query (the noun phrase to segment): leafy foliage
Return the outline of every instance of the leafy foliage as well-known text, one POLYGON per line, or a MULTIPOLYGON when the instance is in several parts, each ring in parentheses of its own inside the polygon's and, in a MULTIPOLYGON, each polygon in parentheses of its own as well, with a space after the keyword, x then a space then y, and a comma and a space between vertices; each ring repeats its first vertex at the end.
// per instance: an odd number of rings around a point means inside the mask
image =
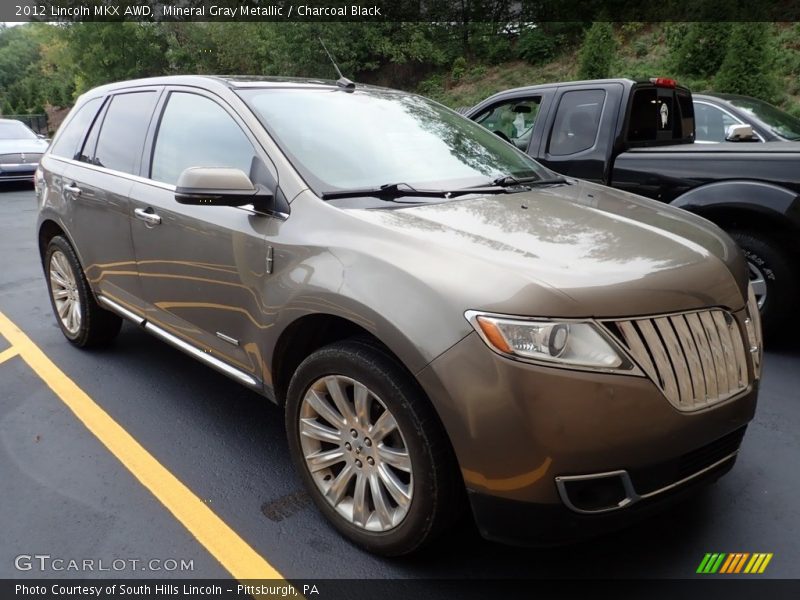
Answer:
POLYGON ((775 51, 771 37, 772 24, 763 22, 754 23, 735 23, 732 27, 730 42, 725 58, 715 79, 716 91, 743 94, 758 97, 771 102, 777 101, 779 97, 778 82, 775 73, 775 51))
POLYGON ((716 74, 723 62, 727 53, 732 24, 728 22, 704 22, 690 23, 674 52, 675 67, 678 72, 691 76, 707 77, 716 74))
POLYGON ((610 76, 616 49, 613 27, 610 22, 595 22, 588 31, 580 55, 580 64, 578 74, 579 79, 595 79, 606 78, 610 76))
MULTIPOLYGON (((500 0, 485 3, 463 0, 457 18, 430 23, 242 22, 85 23, 63 24, 32 23, 9 28, 0 25, 0 107, 4 114, 36 112, 43 108, 70 106, 78 95, 89 88, 112 81, 165 74, 214 73, 336 78, 335 72, 318 39, 323 39, 346 77, 359 81, 419 91, 456 107, 473 103, 502 88, 579 78, 675 76, 694 89, 728 89, 777 101, 791 109, 800 93, 800 24, 661 23, 631 23, 537 22, 535 10, 539 3, 521 3, 526 15, 516 21, 508 12, 515 2, 500 0)), ((444 0, 430 0, 431 7, 444 0)))

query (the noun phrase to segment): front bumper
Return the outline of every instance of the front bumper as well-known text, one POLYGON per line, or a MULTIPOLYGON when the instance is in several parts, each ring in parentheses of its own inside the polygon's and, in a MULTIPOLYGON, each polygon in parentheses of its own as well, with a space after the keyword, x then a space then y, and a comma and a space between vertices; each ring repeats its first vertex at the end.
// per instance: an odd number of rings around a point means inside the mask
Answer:
POLYGON ((574 371, 522 363, 495 355, 474 332, 443 354, 417 375, 418 379, 436 407, 455 451, 479 527, 488 538, 552 543, 562 530, 563 539, 573 538, 579 529, 589 531, 602 522, 615 526, 649 510, 712 476, 718 476, 734 463, 726 460, 713 470, 664 492, 604 514, 581 514, 565 505, 556 478, 622 471, 628 472, 638 485, 637 496, 666 486, 674 475, 675 461, 684 456, 702 456, 703 449, 743 428, 754 416, 758 385, 752 384, 741 394, 707 409, 689 413, 676 410, 648 377, 574 371), (516 512, 531 514, 522 521, 502 515, 516 512))
POLYGON ((32 181, 37 167, 39 163, 25 163, 23 164, 6 164, 0 165, 0 181, 32 181))
POLYGON ((736 460, 735 456, 728 461, 669 491, 619 511, 588 515, 574 512, 563 505, 553 504, 540 504, 510 500, 482 493, 469 492, 469 498, 474 517, 482 536, 487 539, 507 544, 531 546, 550 546, 563 545, 624 528, 653 516, 696 493, 700 488, 714 482, 732 468, 736 460))

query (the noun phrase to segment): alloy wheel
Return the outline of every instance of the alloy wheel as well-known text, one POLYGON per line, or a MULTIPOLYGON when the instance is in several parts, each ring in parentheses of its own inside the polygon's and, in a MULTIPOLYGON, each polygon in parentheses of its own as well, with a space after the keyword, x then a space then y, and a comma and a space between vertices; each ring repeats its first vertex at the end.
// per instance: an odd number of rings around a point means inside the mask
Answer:
POLYGON ((765 277, 761 269, 752 262, 748 260, 749 274, 749 280, 754 292, 759 310, 762 310, 767 297, 767 285, 765 277))
POLYGON ((80 329, 82 317, 81 312, 81 303, 75 274, 65 254, 60 250, 56 250, 51 255, 49 265, 49 273, 51 293, 58 316, 65 330, 71 335, 76 335, 80 329))
POLYGON ((322 495, 340 516, 356 527, 373 532, 383 532, 398 526, 408 513, 412 500, 414 483, 410 455, 398 422, 379 397, 362 383, 342 375, 328 375, 317 380, 308 388, 301 405, 298 427, 305 465, 322 495))

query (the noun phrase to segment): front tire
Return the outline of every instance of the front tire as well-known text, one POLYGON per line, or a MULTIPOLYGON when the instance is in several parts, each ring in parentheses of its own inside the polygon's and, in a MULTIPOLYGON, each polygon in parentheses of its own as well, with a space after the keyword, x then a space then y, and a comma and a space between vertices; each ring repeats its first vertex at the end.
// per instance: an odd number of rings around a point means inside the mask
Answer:
POLYGON ((730 235, 742 249, 747 261, 751 283, 758 301, 765 335, 775 336, 793 316, 793 305, 797 304, 800 285, 797 274, 791 265, 791 260, 783 250, 772 241, 756 232, 732 231, 730 235))
POLYGON ((116 337, 120 330, 122 321, 120 317, 100 307, 95 300, 77 256, 69 242, 63 236, 55 236, 49 242, 44 259, 45 274, 52 308, 58 324, 64 335, 75 346, 83 348, 106 345, 116 337))
POLYGON ((356 339, 328 345, 312 354, 298 368, 289 385, 285 414, 288 439, 293 461, 317 507, 345 537, 372 552, 387 556, 398 556, 413 552, 429 542, 458 516, 460 478, 452 451, 437 416, 414 380, 393 357, 373 344, 356 339))

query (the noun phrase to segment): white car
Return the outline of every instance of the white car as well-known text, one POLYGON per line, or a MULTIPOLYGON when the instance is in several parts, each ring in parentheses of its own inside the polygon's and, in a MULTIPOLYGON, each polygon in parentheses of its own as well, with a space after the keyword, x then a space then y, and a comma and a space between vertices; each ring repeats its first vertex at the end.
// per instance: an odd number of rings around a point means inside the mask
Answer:
POLYGON ((47 148, 49 142, 43 136, 39 136, 20 121, 9 119, 0 119, 0 181, 32 181, 41 156, 47 148))

